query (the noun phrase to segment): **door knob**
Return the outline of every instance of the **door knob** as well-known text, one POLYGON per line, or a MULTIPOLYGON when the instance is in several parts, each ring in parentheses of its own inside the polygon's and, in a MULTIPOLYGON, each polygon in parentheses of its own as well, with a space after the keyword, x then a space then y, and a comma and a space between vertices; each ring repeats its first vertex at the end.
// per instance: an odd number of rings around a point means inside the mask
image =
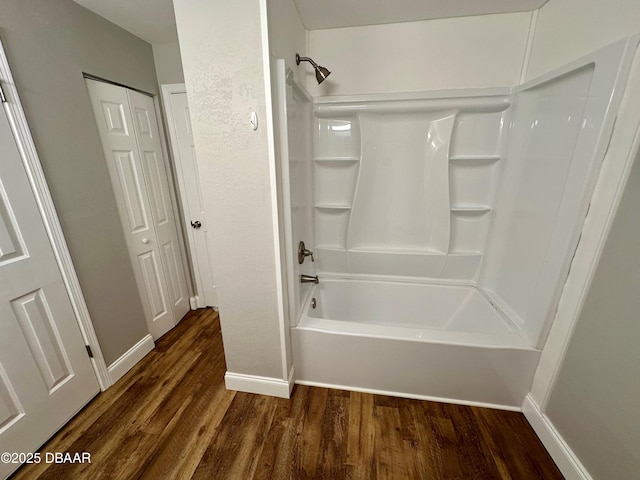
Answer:
POLYGON ((191 225, 194 229, 199 229, 202 225, 200 221, 193 221, 192 220, 191 225))
POLYGON ((142 238, 141 241, 144 244, 149 244, 149 239, 147 238, 142 238))

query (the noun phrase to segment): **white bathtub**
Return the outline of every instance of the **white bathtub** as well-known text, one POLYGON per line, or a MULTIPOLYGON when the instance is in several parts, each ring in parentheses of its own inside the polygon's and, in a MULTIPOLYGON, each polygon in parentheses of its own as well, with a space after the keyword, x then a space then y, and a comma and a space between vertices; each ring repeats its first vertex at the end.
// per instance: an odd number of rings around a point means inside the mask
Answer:
POLYGON ((518 409, 530 387, 540 352, 526 345, 516 330, 474 286, 405 283, 321 278, 320 284, 315 286, 307 298, 299 324, 292 329, 292 341, 297 383, 373 392, 401 396, 512 409, 518 409), (311 305, 313 297, 317 300, 315 310, 311 305))

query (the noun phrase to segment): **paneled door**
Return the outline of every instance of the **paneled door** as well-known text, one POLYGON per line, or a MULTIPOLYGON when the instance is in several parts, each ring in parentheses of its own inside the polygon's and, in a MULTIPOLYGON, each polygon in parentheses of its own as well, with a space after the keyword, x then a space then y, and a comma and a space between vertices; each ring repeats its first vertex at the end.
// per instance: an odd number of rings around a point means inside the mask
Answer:
POLYGON ((186 276, 180 253, 180 245, 178 239, 178 226, 175 220, 169 187, 169 181, 163 154, 153 98, 131 90, 127 90, 134 123, 134 127, 140 150, 140 158, 147 186, 152 216, 160 250, 160 254, 164 266, 168 290, 168 296, 172 306, 177 323, 190 309, 188 292, 186 285, 186 276))
POLYGON ((189 309, 189 298, 186 286, 186 278, 181 256, 167 175, 152 98, 125 88, 102 82, 87 79, 86 81, 112 185, 136 280, 145 312, 147 324, 154 339, 158 338, 176 325, 189 309))
MULTIPOLYGON (((5 109, 0 106, 0 452, 32 452, 39 447, 99 392, 99 386, 47 234, 16 143, 5 109)), ((20 465, 3 460, 0 464, 0 477, 3 478, 20 465)))
POLYGON ((194 274, 198 286, 198 307, 217 306, 217 294, 209 257, 208 244, 209 226, 206 222, 197 167, 197 162, 191 125, 189 108, 186 91, 183 85, 176 84, 163 86, 163 95, 167 117, 170 137, 173 149, 176 174, 180 189, 184 217, 188 219, 187 233, 190 247, 194 274))

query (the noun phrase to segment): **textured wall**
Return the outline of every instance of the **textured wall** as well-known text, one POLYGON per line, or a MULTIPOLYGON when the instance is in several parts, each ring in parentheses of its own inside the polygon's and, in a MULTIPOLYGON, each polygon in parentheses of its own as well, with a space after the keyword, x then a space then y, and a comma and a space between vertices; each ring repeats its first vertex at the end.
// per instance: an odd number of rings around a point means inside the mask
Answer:
POLYGON ((248 0, 241 2, 214 2, 195 0, 175 0, 174 7, 191 113, 204 206, 209 224, 213 226, 209 247, 218 294, 223 338, 228 371, 235 373, 280 378, 284 377, 281 347, 278 289, 279 275, 277 270, 273 212, 275 189, 271 182, 271 168, 268 144, 265 89, 265 72, 263 66, 263 45, 261 35, 260 0, 248 0), (252 131, 249 120, 252 110, 257 113, 259 124, 258 131, 252 131))

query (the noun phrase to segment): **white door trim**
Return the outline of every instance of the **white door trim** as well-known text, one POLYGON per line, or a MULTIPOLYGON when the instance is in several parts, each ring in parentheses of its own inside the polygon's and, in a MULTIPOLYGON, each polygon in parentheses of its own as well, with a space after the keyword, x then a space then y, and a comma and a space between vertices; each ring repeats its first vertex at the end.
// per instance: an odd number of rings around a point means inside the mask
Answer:
POLYGON ((69 251, 62 230, 46 180, 28 125, 11 71, 3 45, 0 40, 0 80, 6 99, 4 105, 19 148, 26 172, 39 208, 49 239, 85 343, 90 346, 93 354, 91 361, 101 390, 105 390, 113 384, 101 350, 69 251))
MULTIPOLYGON (((177 135, 175 121, 171 107, 171 94, 186 93, 186 87, 184 83, 177 84, 165 84, 161 85, 162 102, 164 117, 167 123, 167 130, 173 166, 171 170, 175 175, 178 186, 177 196, 180 200, 181 213, 180 218, 184 220, 184 229, 192 256, 196 249, 196 245, 192 231, 189 230, 188 219, 192 217, 189 211, 189 205, 185 193, 185 179, 181 168, 179 168, 176 162, 180 161, 180 155, 177 140, 177 135)), ((194 302, 197 308, 207 308, 204 292, 204 283, 198 263, 193 261, 189 261, 189 271, 193 273, 195 284, 193 286, 195 290, 192 299, 192 307, 194 302)))

